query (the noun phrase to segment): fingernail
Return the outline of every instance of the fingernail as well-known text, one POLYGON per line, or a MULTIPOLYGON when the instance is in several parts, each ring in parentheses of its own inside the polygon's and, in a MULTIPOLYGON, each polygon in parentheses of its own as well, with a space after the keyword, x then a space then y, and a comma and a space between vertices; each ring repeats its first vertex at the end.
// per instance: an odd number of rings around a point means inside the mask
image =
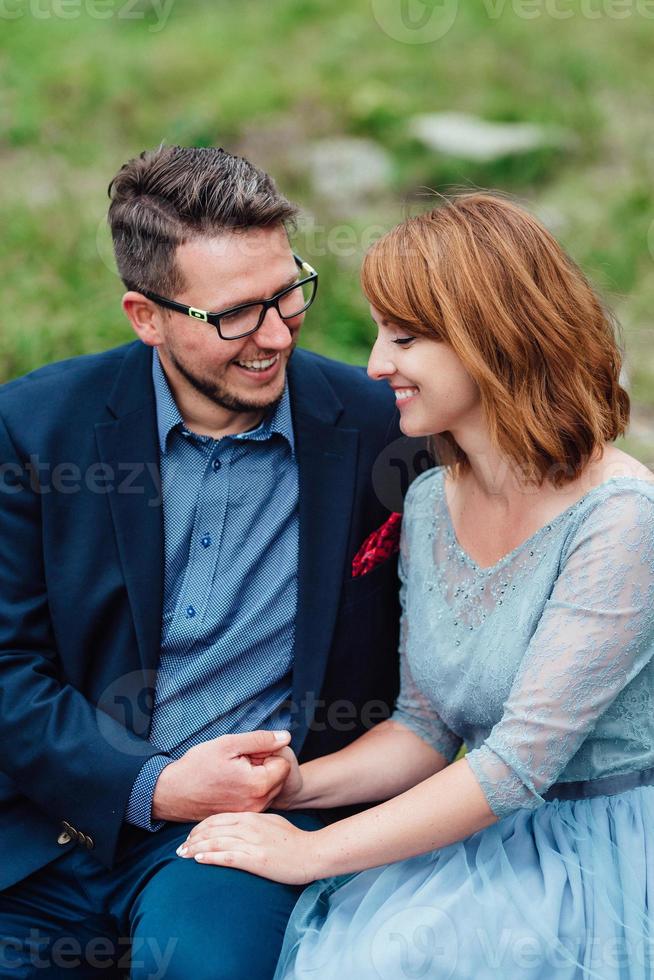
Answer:
POLYGON ((183 844, 178 847, 178 848, 176 852, 178 856, 185 856, 188 850, 187 844, 183 844))
POLYGON ((275 731, 274 736, 276 741, 286 741, 290 737, 290 733, 286 731, 275 731))
POLYGON ((201 861, 204 859, 204 855, 203 853, 199 853, 195 855, 195 860, 197 861, 201 861))

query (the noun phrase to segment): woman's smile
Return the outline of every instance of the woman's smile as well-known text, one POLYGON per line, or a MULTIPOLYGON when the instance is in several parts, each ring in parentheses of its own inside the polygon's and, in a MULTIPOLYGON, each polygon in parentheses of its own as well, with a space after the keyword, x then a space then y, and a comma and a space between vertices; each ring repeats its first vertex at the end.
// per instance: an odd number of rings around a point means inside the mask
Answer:
POLYGON ((419 389, 416 387, 399 387, 391 386, 395 392, 396 402, 398 407, 402 407, 409 401, 414 399, 419 393, 419 389))

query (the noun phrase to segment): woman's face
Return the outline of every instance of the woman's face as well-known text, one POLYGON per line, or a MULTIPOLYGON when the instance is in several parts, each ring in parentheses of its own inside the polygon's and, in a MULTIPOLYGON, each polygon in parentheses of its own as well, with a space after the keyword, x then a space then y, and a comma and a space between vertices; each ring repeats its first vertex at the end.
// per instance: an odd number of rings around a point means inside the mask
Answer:
POLYGON ((378 328, 378 335, 369 358, 368 375, 373 379, 387 381, 394 390, 400 415, 400 428, 406 436, 426 436, 448 431, 453 434, 467 424, 478 422, 480 418, 480 398, 478 388, 449 344, 421 336, 414 335, 384 319, 382 314, 371 304, 371 315, 378 328))

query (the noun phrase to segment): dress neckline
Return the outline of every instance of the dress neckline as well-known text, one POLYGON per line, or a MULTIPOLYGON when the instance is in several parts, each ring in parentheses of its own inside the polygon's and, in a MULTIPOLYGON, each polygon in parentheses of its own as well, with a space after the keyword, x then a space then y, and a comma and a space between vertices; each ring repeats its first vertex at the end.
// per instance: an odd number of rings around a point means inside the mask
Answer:
POLYGON ((614 483, 645 484, 654 492, 654 481, 639 477, 625 476, 612 477, 593 487, 567 508, 556 515, 552 519, 491 565, 485 566, 478 564, 461 545, 457 536, 447 500, 445 489, 445 467, 440 467, 440 488, 443 508, 446 520, 447 530, 461 557, 479 573, 489 574, 500 568, 528 545, 532 543, 545 532, 549 531, 565 517, 576 510, 594 494, 599 491, 614 483))

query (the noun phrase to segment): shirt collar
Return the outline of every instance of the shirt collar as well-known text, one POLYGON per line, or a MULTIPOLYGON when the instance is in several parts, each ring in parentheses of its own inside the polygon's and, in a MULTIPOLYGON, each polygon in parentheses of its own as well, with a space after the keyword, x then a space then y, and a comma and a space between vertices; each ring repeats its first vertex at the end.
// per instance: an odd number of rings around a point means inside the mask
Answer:
MULTIPOLYGON (((157 423, 160 452, 166 452, 168 438, 172 429, 184 427, 183 419, 175 401, 159 358, 157 349, 153 348, 152 375, 155 396, 157 423)), ((241 441, 251 440, 256 441, 266 441, 276 434, 281 435, 288 443, 293 457, 295 453, 295 445, 288 384, 287 380, 282 397, 273 410, 267 414, 256 428, 247 432, 235 434, 229 437, 241 441)))

